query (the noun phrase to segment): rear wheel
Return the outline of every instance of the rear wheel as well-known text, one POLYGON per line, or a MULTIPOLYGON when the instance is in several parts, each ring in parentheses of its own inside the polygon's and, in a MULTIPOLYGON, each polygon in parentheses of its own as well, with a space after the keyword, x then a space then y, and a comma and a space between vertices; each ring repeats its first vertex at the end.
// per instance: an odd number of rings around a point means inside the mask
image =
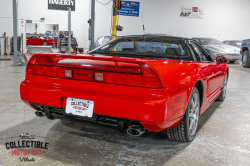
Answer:
POLYGON ((46 41, 44 41, 43 44, 44 46, 48 46, 48 42, 46 41))
POLYGON ((249 51, 244 51, 242 57, 242 63, 243 67, 248 68, 250 68, 250 64, 249 51))
POLYGON ((167 130, 166 133, 167 131, 168 138, 174 140, 184 142, 191 142, 195 137, 199 119, 200 109, 200 98, 198 89, 195 87, 194 87, 190 97, 189 102, 187 107, 186 112, 182 120, 177 126, 167 130))
POLYGON ((215 100, 218 101, 224 101, 226 97, 227 88, 228 76, 228 71, 225 76, 223 85, 222 90, 220 96, 215 100))

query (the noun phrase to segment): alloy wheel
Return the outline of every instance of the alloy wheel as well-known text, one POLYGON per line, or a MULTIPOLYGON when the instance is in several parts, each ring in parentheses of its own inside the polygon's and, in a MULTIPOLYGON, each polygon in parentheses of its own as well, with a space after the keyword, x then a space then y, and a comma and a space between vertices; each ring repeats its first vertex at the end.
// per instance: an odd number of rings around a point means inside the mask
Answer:
POLYGON ((193 136, 195 133, 198 125, 199 113, 199 95, 196 91, 196 93, 194 93, 191 99, 191 101, 189 113, 189 132, 190 136, 193 136))

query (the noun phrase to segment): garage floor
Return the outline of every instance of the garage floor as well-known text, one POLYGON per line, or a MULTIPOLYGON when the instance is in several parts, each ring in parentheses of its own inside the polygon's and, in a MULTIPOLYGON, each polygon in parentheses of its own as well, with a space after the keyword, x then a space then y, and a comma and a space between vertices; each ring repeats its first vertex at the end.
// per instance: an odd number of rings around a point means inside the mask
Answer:
POLYGON ((0 161, 0 165, 25 165, 28 163, 20 160, 18 156, 12 156, 11 151, 5 148, 5 142, 21 140, 17 137, 23 133, 31 133, 37 136, 36 140, 44 141, 49 143, 49 149, 44 151, 43 156, 33 157, 35 161, 31 161, 27 164, 34 165, 93 165, 97 166, 102 165, 165 165, 169 166, 174 165, 195 165, 244 166, 250 165, 250 73, 250 69, 245 69, 239 64, 230 64, 230 73, 228 85, 228 91, 226 101, 222 103, 218 102, 214 103, 200 118, 198 131, 196 139, 191 143, 180 143, 168 140, 164 134, 157 134, 147 133, 139 138, 134 138, 124 134, 119 134, 116 128, 109 126, 104 126, 92 123, 80 123, 61 120, 50 121, 45 118, 40 118, 35 116, 34 111, 21 101, 19 95, 19 86, 25 75, 25 66, 13 67, 11 61, 0 61, 0 161))

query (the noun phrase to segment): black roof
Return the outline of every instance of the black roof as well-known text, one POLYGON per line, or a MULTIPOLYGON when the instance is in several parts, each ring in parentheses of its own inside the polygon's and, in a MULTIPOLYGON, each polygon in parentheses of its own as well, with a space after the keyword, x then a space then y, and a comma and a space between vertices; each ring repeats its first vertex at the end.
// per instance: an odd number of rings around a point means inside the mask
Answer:
POLYGON ((133 37, 145 37, 143 36, 148 37, 156 37, 154 38, 161 37, 166 37, 170 39, 176 39, 183 40, 188 39, 190 38, 183 37, 179 37, 166 34, 146 34, 144 35, 133 35, 121 36, 119 36, 124 38, 133 37))

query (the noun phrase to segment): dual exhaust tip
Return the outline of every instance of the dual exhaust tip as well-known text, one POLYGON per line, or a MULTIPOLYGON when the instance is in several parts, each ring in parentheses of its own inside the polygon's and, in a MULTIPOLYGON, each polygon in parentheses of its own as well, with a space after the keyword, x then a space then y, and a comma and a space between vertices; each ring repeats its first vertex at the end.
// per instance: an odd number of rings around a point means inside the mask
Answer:
POLYGON ((131 136, 138 137, 144 134, 145 133, 145 129, 141 127, 137 127, 139 128, 131 128, 127 129, 127 134, 131 136))
POLYGON ((41 111, 37 111, 35 112, 36 116, 41 117, 45 117, 45 113, 41 111))
MULTIPOLYGON (((145 132, 145 128, 144 128, 140 126, 130 126, 127 130, 127 134, 131 136, 138 137, 144 134, 145 132)), ((35 112, 36 116, 40 117, 44 117, 46 116, 45 112, 39 110, 35 112)), ((121 123, 119 124, 118 122, 118 127, 123 128, 123 132, 124 131, 126 127, 124 125, 120 125, 121 123)), ((119 130, 120 132, 120 129, 119 130)))
POLYGON ((144 134, 145 132, 145 128, 142 126, 137 122, 137 125, 129 124, 129 122, 127 121, 118 120, 117 122, 118 128, 120 133, 125 133, 125 132, 129 135, 131 136, 138 137, 144 134))

